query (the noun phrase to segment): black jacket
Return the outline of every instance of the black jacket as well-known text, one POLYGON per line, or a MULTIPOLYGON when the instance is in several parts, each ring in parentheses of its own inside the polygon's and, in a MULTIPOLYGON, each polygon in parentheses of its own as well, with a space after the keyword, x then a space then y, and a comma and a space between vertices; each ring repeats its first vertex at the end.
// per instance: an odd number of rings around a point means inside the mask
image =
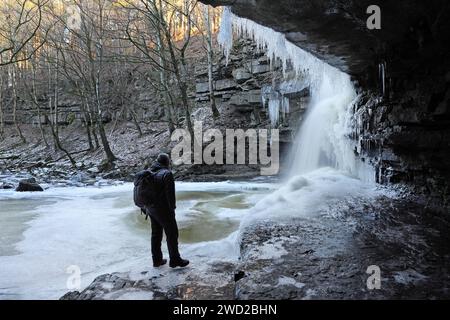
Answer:
POLYGON ((172 172, 166 167, 161 166, 159 163, 155 163, 151 166, 150 171, 157 173, 156 176, 160 190, 160 196, 159 200, 152 208, 173 211, 176 209, 175 184, 172 172))

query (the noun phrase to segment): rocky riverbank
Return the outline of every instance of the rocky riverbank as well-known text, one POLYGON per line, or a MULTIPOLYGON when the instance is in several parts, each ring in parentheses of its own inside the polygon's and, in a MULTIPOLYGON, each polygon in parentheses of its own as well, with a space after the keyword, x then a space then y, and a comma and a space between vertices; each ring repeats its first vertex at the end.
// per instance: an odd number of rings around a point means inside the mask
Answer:
MULTIPOLYGON (((73 166, 62 151, 56 150, 51 146, 45 146, 39 138, 38 129, 30 126, 24 126, 23 131, 31 137, 26 145, 20 143, 11 131, 11 139, 0 141, 0 188, 17 188, 20 179, 34 178, 40 184, 60 187, 67 186, 81 186, 94 185, 99 186, 117 181, 132 181, 135 173, 150 166, 160 152, 170 152, 173 143, 165 124, 153 123, 145 130, 144 136, 139 136, 131 126, 122 123, 114 134, 111 144, 114 153, 118 155, 117 161, 111 166, 104 161, 102 149, 88 150, 83 139, 83 129, 79 127, 69 127, 61 130, 61 135, 68 149, 80 149, 79 153, 73 151, 72 156, 77 164, 73 166)), ((259 175, 259 167, 254 165, 240 165, 186 166, 174 167, 175 176, 178 181, 210 181, 239 180, 253 178, 259 175)), ((7 129, 13 131, 12 127, 7 129)))
POLYGON ((450 275, 448 269, 450 265, 450 251, 448 233, 449 221, 442 218, 436 218, 435 213, 419 204, 406 199, 396 199, 382 197, 371 203, 361 203, 356 207, 348 207, 340 212, 340 216, 331 218, 324 215, 319 218, 299 219, 282 223, 265 223, 256 225, 246 231, 241 244, 241 253, 242 261, 238 267, 242 279, 236 283, 235 298, 240 299, 448 299, 450 295, 450 275), (370 266, 378 266, 381 273, 380 288, 371 290, 367 287, 367 282, 372 273, 370 266), (278 256, 265 259, 257 258, 267 246, 278 248, 278 256))
POLYGON ((441 299, 450 297, 450 250, 448 232, 449 222, 410 198, 382 196, 373 201, 341 202, 338 209, 328 208, 334 212, 321 211, 321 215, 293 219, 267 220, 252 224, 245 228, 240 235, 240 256, 237 262, 203 261, 184 269, 172 270, 166 266, 161 268, 156 275, 150 271, 144 271, 140 274, 116 273, 99 276, 84 291, 67 293, 61 299, 355 299, 441 299), (369 266, 378 266, 381 272, 381 289, 369 290, 366 280, 372 275, 367 273, 369 266))

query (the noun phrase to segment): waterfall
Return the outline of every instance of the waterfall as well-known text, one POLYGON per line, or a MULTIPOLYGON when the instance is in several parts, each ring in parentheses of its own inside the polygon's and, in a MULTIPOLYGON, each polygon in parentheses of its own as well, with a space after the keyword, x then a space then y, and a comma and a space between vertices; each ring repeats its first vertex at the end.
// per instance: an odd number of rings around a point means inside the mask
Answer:
MULTIPOLYGON (((300 79, 310 88, 311 99, 306 116, 296 137, 291 155, 292 164, 289 176, 293 176, 307 173, 324 166, 330 166, 347 172, 364 180, 375 181, 374 170, 355 156, 356 143, 348 138, 352 132, 353 115, 352 108, 358 97, 349 75, 329 65, 302 49, 287 40, 283 34, 249 20, 234 15, 229 8, 224 8, 218 40, 225 53, 227 60, 231 49, 233 40, 233 34, 253 38, 259 48, 266 51, 271 63, 276 59, 280 59, 283 67, 283 74, 285 74, 289 65, 300 79)), ((279 109, 279 102, 276 106, 271 107, 279 109)))

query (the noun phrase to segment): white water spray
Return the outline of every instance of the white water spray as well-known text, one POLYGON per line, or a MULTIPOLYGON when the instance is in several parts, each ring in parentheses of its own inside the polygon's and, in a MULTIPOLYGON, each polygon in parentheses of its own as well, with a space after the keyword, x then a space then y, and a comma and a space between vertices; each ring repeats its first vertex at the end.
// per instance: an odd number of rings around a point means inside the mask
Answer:
MULTIPOLYGON (((287 40, 284 35, 247 19, 235 16, 229 8, 224 8, 218 40, 224 51, 227 60, 232 47, 233 33, 253 38, 259 48, 266 51, 271 62, 277 58, 281 60, 285 75, 289 63, 298 78, 303 80, 310 89, 311 99, 307 115, 299 131, 292 154, 292 164, 290 176, 307 173, 324 166, 331 166, 348 172, 364 180, 374 181, 373 169, 355 157, 355 143, 347 137, 351 132, 352 105, 357 101, 357 95, 349 75, 325 63, 287 40)), ((278 110, 280 104, 277 100, 271 108, 278 110)), ((277 120, 272 115, 271 119, 272 123, 277 120)))

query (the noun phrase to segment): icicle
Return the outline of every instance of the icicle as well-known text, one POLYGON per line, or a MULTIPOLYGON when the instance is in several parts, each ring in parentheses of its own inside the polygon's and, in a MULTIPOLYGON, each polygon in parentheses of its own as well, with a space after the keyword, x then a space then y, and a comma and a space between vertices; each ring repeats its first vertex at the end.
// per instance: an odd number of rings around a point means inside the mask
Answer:
POLYGON ((263 108, 265 108, 267 100, 264 94, 261 94, 261 100, 263 108))
POLYGON ((269 117, 272 127, 275 127, 278 123, 279 119, 280 105, 280 100, 276 97, 269 99, 268 109, 269 117))
POLYGON ((232 15, 231 11, 229 7, 225 7, 222 14, 221 21, 220 30, 218 34, 217 40, 222 49, 224 54, 226 58, 226 64, 228 64, 230 52, 232 48, 233 44, 233 40, 232 19, 232 15))
POLYGON ((271 86, 266 85, 261 88, 261 94, 262 104, 263 108, 265 108, 267 103, 269 99, 269 97, 273 90, 271 86))
POLYGON ((386 80, 385 82, 386 76, 386 62, 381 62, 383 63, 379 63, 378 68, 379 66, 379 77, 381 84, 381 94, 383 98, 385 96, 386 86, 386 80))
POLYGON ((284 96, 282 100, 282 112, 284 116, 286 114, 289 113, 290 103, 289 98, 284 96))
POLYGON ((218 37, 218 41, 227 57, 232 46, 233 32, 238 36, 245 36, 253 39, 257 44, 258 49, 266 51, 271 64, 274 59, 278 58, 282 61, 283 73, 285 76, 288 64, 288 60, 290 62, 294 71, 299 77, 302 73, 308 76, 309 85, 313 91, 318 88, 324 73, 324 68, 337 74, 343 74, 339 70, 324 63, 314 56, 286 40, 284 35, 269 28, 260 25, 250 20, 236 16, 231 11, 227 6, 223 11, 220 31, 218 37))

